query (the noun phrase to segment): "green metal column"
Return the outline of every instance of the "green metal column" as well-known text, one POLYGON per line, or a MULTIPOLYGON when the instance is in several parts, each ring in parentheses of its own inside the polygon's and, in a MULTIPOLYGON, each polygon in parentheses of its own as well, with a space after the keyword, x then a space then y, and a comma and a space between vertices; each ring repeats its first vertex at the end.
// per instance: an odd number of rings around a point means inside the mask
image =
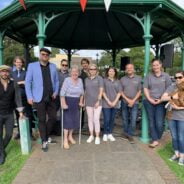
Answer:
POLYGON ((0 31, 0 65, 4 64, 3 59, 3 49, 4 49, 3 45, 4 31, 0 31))
POLYGON ((38 15, 38 34, 37 35, 39 48, 43 48, 44 46, 44 42, 46 38, 45 31, 45 16, 43 12, 39 12, 38 15))
MULTIPOLYGON (((150 53, 150 41, 152 37, 151 33, 150 35, 151 25, 151 19, 150 14, 148 11, 146 14, 145 12, 144 19, 144 35, 143 37, 145 41, 145 53, 144 70, 144 78, 147 74, 149 69, 150 53)), ((148 121, 146 112, 144 106, 142 106, 142 131, 141 140, 143 143, 147 143, 149 142, 148 125, 148 121)))

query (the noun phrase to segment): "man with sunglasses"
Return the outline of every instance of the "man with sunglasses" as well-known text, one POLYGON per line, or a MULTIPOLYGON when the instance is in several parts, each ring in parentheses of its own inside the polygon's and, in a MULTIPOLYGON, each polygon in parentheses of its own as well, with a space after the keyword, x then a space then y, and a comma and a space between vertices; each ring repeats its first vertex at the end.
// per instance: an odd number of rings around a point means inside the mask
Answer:
POLYGON ((60 90, 65 79, 65 78, 69 77, 68 65, 68 61, 66 59, 62 59, 61 62, 61 70, 59 72, 59 79, 60 85, 59 90, 60 90))
POLYGON ((38 62, 30 63, 28 66, 28 68, 25 81, 25 86, 27 98, 30 105, 34 104, 37 110, 37 115, 39 120, 39 124, 38 125, 40 134, 42 141, 42 149, 45 153, 48 149, 48 143, 52 143, 53 142, 51 138, 49 137, 52 130, 53 126, 56 121, 56 105, 55 101, 59 91, 59 84, 58 73, 55 65, 49 62, 50 55, 51 53, 48 49, 44 48, 40 48, 40 57, 38 62), (48 121, 45 120, 48 119, 48 121))
MULTIPOLYGON (((89 76, 89 69, 90 61, 86 58, 82 58, 81 61, 81 65, 82 67, 80 77, 82 79, 84 88, 85 88, 85 81, 84 83, 85 79, 89 76)), ((82 114, 82 124, 81 125, 83 129, 84 127, 85 115, 85 111, 83 107, 82 114)))

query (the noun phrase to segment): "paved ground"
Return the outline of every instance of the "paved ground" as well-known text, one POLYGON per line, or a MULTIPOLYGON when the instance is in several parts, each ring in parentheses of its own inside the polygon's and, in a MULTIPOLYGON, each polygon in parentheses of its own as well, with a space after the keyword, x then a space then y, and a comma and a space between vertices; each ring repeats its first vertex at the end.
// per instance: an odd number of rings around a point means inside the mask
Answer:
MULTIPOLYGON (((132 145, 125 141, 119 138, 114 142, 103 143, 99 145, 95 145, 94 143, 88 144, 85 142, 88 136, 82 135, 82 144, 72 146, 70 150, 65 150, 61 149, 60 144, 52 145, 49 147, 49 151, 46 154, 39 149, 39 145, 37 145, 33 153, 22 170, 12 184, 107 184, 164 184, 166 183, 162 178, 151 160, 141 147, 138 142, 136 144, 132 145)), ((58 136, 58 142, 60 139, 58 136)))

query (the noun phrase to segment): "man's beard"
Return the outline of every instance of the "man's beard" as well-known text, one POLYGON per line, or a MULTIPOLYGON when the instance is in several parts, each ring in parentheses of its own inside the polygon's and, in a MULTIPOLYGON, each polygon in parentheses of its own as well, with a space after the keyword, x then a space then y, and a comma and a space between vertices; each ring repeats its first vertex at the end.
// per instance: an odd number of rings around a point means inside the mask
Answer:
POLYGON ((9 76, 0 76, 1 79, 4 80, 8 80, 9 78, 9 76))

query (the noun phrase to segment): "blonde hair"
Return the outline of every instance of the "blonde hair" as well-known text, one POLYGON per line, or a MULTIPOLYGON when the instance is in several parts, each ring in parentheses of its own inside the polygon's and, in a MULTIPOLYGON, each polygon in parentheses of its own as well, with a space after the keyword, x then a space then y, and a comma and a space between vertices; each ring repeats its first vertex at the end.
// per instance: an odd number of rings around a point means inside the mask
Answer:
MULTIPOLYGON (((96 64, 93 63, 89 65, 89 70, 90 70, 91 67, 95 67, 96 69, 96 76, 98 76, 99 72, 98 68, 96 64)), ((90 76, 91 76, 90 73, 89 71, 89 75, 90 76)))

